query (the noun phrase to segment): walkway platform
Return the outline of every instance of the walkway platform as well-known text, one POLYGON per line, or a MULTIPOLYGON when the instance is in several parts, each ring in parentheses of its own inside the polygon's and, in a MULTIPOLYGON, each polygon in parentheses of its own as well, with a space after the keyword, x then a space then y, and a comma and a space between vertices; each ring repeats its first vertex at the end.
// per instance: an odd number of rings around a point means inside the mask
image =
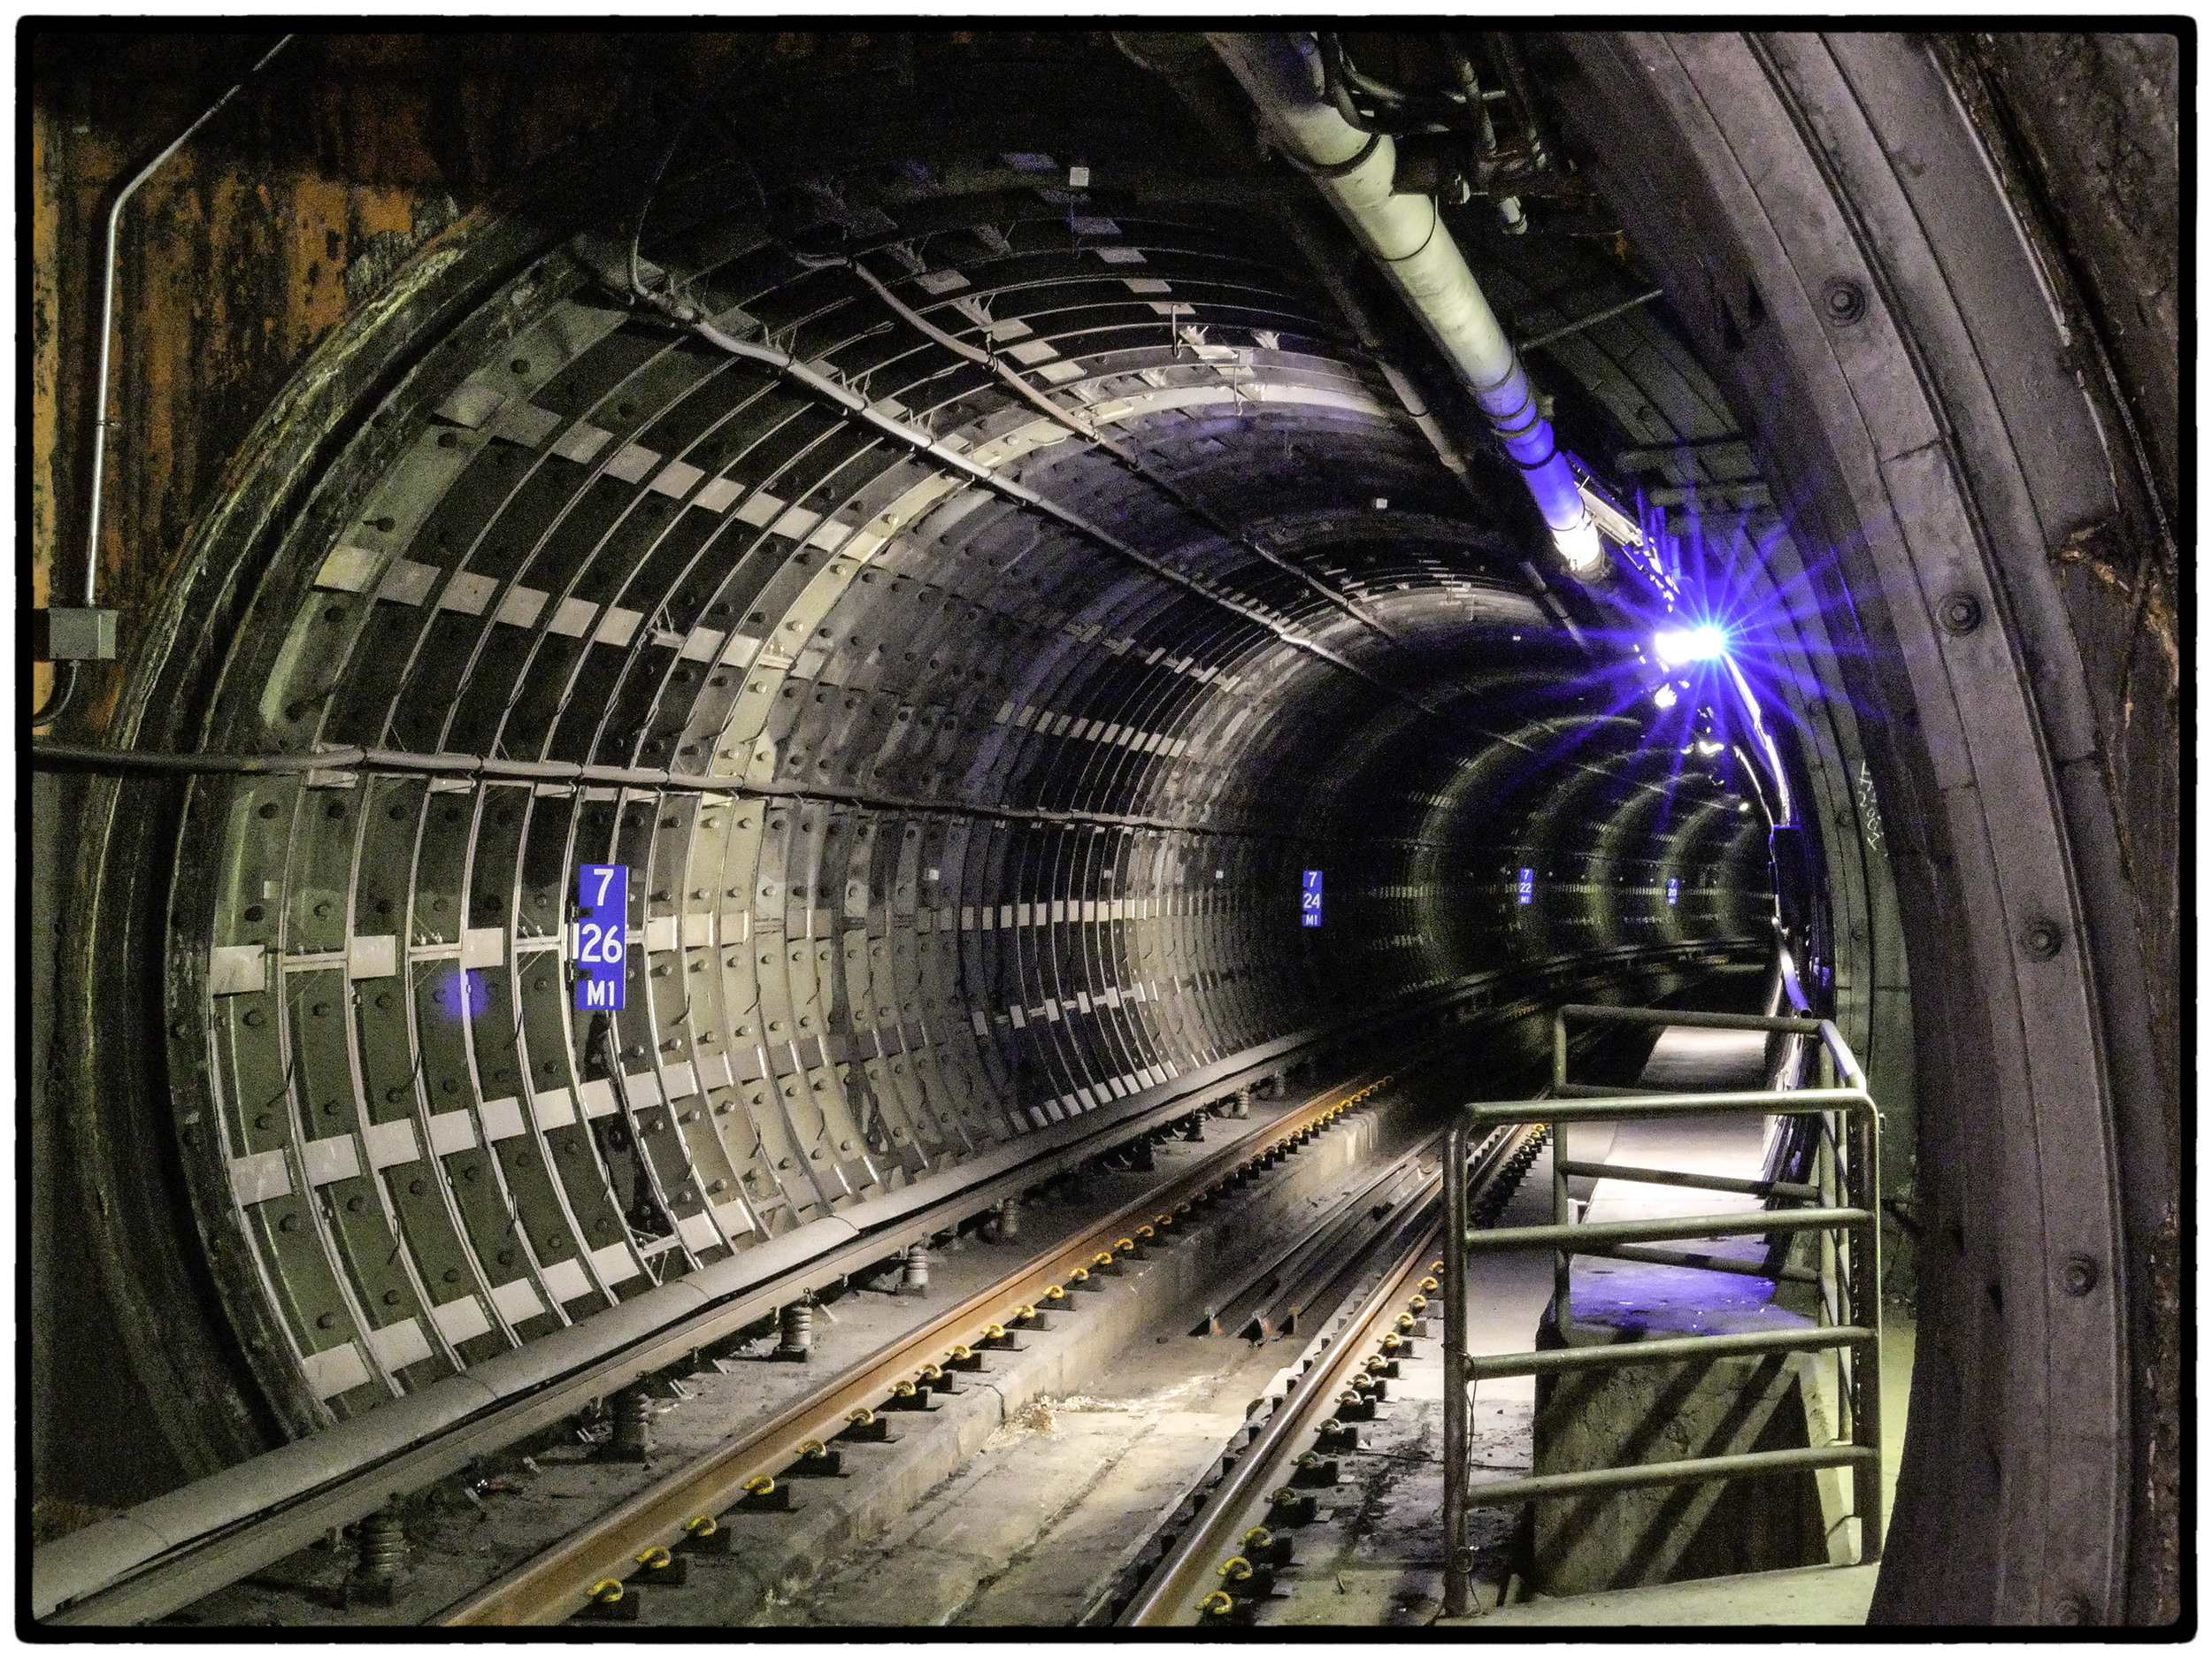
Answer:
POLYGON ((1865 1624, 1878 1569, 1875 1566, 1817 1566, 1696 1580, 1517 1603, 1464 1617, 1437 1619, 1437 1627, 1529 1628, 1631 1627, 1855 1626, 1865 1624))

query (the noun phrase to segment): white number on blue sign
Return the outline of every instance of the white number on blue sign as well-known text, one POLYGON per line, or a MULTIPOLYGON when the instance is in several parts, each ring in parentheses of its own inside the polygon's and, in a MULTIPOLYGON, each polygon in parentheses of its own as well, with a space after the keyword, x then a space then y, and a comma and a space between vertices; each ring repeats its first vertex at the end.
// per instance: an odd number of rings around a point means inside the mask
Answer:
POLYGON ((627 866, 611 864, 586 864, 580 867, 578 880, 579 919, 575 1007, 580 1010, 618 1010, 625 1006, 627 885, 627 866))

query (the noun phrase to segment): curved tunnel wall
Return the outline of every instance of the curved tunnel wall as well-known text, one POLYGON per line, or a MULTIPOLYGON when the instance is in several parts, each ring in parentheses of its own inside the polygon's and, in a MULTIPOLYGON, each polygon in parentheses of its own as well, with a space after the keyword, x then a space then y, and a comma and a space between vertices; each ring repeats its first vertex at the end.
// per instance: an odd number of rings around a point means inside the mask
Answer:
POLYGON ((209 728, 211 748, 297 753, 351 747, 445 758, 429 779, 359 767, 196 788, 181 832, 172 1064, 221 1127, 191 1170, 204 1226, 246 1241, 227 1292, 288 1419, 356 1412, 921 1173, 1347 1010, 1371 1010, 1479 972, 1764 944, 1766 826, 1715 784, 1696 806, 1634 719, 1561 714, 1576 650, 1531 594, 1515 556, 1282 267, 1186 225, 1127 220, 1102 235, 1031 212, 976 233, 940 201, 931 232, 856 252, 938 327, 993 344, 1070 411, 1148 457, 1139 476, 887 311, 848 270, 810 270, 783 239, 701 227, 741 247, 682 276, 723 330, 767 341, 933 442, 1105 531, 1087 535, 863 425, 811 386, 718 352, 619 302, 560 254, 479 311, 497 325, 432 348, 265 576, 209 728), (562 963, 578 864, 627 864, 627 1005, 618 1014, 576 1012, 562 963), (1266 545, 1240 546, 1160 488, 1164 476, 1266 545), (1325 871, 1326 921, 1299 926, 1299 871, 1325 871))

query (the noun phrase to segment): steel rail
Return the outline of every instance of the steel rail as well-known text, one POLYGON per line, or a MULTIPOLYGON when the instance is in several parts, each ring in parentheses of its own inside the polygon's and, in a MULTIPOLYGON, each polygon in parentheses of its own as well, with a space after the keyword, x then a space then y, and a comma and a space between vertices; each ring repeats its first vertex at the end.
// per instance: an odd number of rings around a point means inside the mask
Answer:
MULTIPOLYGON (((1442 1241, 1441 1205, 1416 1229, 1417 1244, 1401 1253, 1333 1337, 1313 1368, 1294 1381, 1284 1400, 1162 1559, 1152 1575, 1115 1622, 1121 1626, 1148 1627, 1193 1624, 1200 1621, 1199 1595, 1210 1571, 1232 1555, 1257 1497, 1282 1484, 1286 1464, 1356 1371, 1363 1368, 1369 1348, 1417 1282, 1442 1241)), ((1509 1130, 1487 1152, 1484 1175, 1492 1179, 1541 1127, 1532 1124, 1509 1130)), ((1441 1198, 1442 1170, 1432 1186, 1432 1203, 1441 1198)))
POLYGON ((1440 1241, 1440 1228, 1425 1225, 1412 1246, 1401 1253, 1354 1312, 1321 1360, 1301 1377, 1191 1523, 1162 1558, 1152 1577, 1116 1621, 1118 1625, 1145 1627, 1195 1624, 1199 1595, 1212 1568, 1234 1555, 1242 1524, 1255 1500, 1279 1484, 1288 1454, 1320 1420, 1313 1413, 1326 1410, 1365 1356, 1361 1352, 1380 1321, 1404 1301, 1440 1241))
MULTIPOLYGON (((92 1580, 81 1593, 48 1584, 42 1557, 84 1545, 95 1528, 60 1540, 33 1555, 33 1616, 53 1625, 124 1625, 161 1617, 275 1561, 405 1492, 418 1489, 580 1410, 585 1404, 732 1334, 812 1286, 862 1271, 914 1238, 926 1237, 1099 1151, 1187 1115, 1198 1102, 1264 1078, 1278 1062, 1268 1060, 1112 1124, 826 1251, 525 1392, 488 1401, 487 1411, 428 1432, 369 1466, 344 1469, 329 1453, 315 1460, 312 1441, 297 1442, 265 1456, 333 1469, 311 1491, 293 1491, 282 1474, 246 1463, 203 1483, 268 1493, 268 1500, 165 1548, 162 1532, 139 1523, 137 1510, 95 1525, 128 1531, 89 1563, 76 1561, 53 1570, 65 1578, 92 1580)), ((1361 1081, 1358 1077, 1223 1148, 1224 1158, 1289 1133, 1361 1081)), ((404 1424, 408 1405, 402 1402, 391 1420, 404 1424)), ((154 1506, 189 1498, 191 1486, 154 1506)))
POLYGON ((451 1628, 551 1624, 585 1606, 593 1584, 627 1574, 641 1552, 680 1540, 687 1519, 728 1509, 759 1474, 773 1476, 797 1459, 809 1441, 827 1442, 847 1426, 850 1411, 876 1407, 911 1371, 941 1358, 949 1345, 974 1339, 1013 1306, 1035 1303, 1044 1289, 1104 1254, 1128 1255, 1119 1248, 1145 1220, 1212 1194, 1241 1166, 1263 1158, 1334 1118, 1391 1079, 1356 1079, 1210 1155, 1197 1166, 1056 1244, 925 1325, 894 1340, 769 1420, 683 1466, 439 1617, 436 1623, 451 1628))
MULTIPOLYGON (((1402 1189, 1417 1175, 1420 1160, 1440 1153, 1440 1142, 1432 1136, 1385 1165, 1368 1184, 1333 1204, 1289 1248, 1278 1253, 1222 1298, 1207 1317, 1216 1334, 1236 1335, 1258 1319, 1268 1334, 1275 1334, 1266 1317, 1291 1295, 1316 1288, 1306 1283, 1317 1257, 1330 1252, 1355 1227, 1361 1212, 1379 1202, 1391 1213, 1402 1212, 1407 1195, 1402 1189)), ((1327 1271, 1330 1281, 1341 1274, 1341 1263, 1327 1271)))
MULTIPOLYGON (((34 1550, 30 1563, 30 1616, 51 1625, 119 1626, 161 1617, 380 1508, 394 1495, 419 1489, 572 1414, 588 1403, 726 1337, 807 1289, 864 1268, 915 1238, 929 1235, 1098 1151, 1187 1114, 1198 1103, 1266 1077, 1299 1049, 1348 1033, 1329 1027, 1262 1051, 1245 1067, 1183 1080, 1191 1086, 908 1212, 603 1351, 539 1366, 544 1376, 489 1393, 481 1406, 449 1419, 425 1418, 418 1398, 329 1432, 338 1437, 385 1424, 390 1447, 370 1461, 327 1444, 328 1435, 296 1441, 34 1550)), ((1577 972, 1562 961, 1532 970, 1532 995, 1478 1011, 1483 1024, 1536 1013, 1539 986, 1566 987, 1671 963, 1716 964, 1732 958, 1727 949, 1698 945, 1608 951, 1577 972)), ((1383 1021, 1440 1009, 1483 991, 1490 976, 1475 975, 1414 1000, 1383 1021)))

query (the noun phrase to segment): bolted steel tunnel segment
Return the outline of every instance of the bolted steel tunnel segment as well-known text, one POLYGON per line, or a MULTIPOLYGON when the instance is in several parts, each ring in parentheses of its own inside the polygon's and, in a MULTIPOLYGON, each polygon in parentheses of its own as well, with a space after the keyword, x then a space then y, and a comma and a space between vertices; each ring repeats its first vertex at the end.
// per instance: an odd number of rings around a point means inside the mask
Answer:
MULTIPOLYGON (((1472 609, 1536 629, 1542 618, 1463 527, 1465 569, 1363 648, 1375 665, 1348 676, 1295 645, 1332 607, 1219 539, 1118 572, 1041 503, 1088 498, 1081 518, 1127 535, 1189 530, 1145 481, 1110 467, 935 338, 858 326, 868 291, 770 240, 680 278, 729 328, 779 339, 826 302, 805 384, 707 352, 608 294, 596 265, 557 252, 530 275, 533 310, 412 398, 419 434, 355 482, 361 500, 327 546, 305 554, 265 668, 234 663, 218 726, 234 748, 331 757, 327 767, 196 783, 187 801, 186 856, 225 870, 174 1010, 226 1128, 204 1202, 244 1238, 293 1334, 300 1411, 343 1417, 554 1332, 813 1219, 1272 1035, 1314 1001, 1266 914, 1287 856, 1254 790, 1343 731, 1342 697, 1406 672, 1409 641, 1472 609), (622 1008, 583 1016, 570 1007, 572 865, 624 869, 622 1008), (480 752, 579 768, 573 781, 380 771, 372 756, 480 752), (934 450, 887 447, 860 412, 931 408, 934 450), (591 769, 664 765, 668 785, 632 784, 591 769), (895 809, 835 793, 879 789, 906 798, 895 809), (1098 834, 1132 817, 1168 828, 1098 834), (1019 493, 972 488, 1022 472, 1019 493)), ((1287 457, 1304 442, 1389 454, 1408 437, 1270 266, 1167 245, 1144 254, 1146 272, 1270 318, 1305 349, 1147 347, 1155 286, 1039 227, 1035 247, 963 256, 988 284, 990 326, 933 298, 926 270, 897 286, 979 339, 1059 330, 1045 379, 1122 433, 1210 423, 1225 457, 1202 486, 1220 503, 1287 489, 1325 511, 1330 487, 1287 457)), ((1448 668, 1476 703, 1447 731, 1417 708, 1358 740, 1352 767, 1448 769, 1498 745, 1531 780, 1549 694, 1522 680, 1502 699, 1448 668)), ((1728 875, 1707 900, 1709 937, 1758 936, 1753 827, 1706 816, 1669 853, 1728 875)), ((1367 810, 1346 849, 1376 871, 1480 856, 1429 827, 1418 790, 1387 830, 1367 810)), ((1577 746, 1564 764, 1616 811, 1656 790, 1665 763, 1621 733, 1577 746)), ((1449 953, 1377 957, 1387 984, 1415 993, 1449 973, 1449 953)), ((1382 908, 1412 911, 1433 884, 1377 881, 1382 908)))
MULTIPOLYGON (((741 1300, 787 1361, 827 1340, 829 1282, 864 1270, 929 1307, 963 1252, 1044 1248, 1052 1180, 1133 1180, 1465 1022, 1515 1053, 1560 1002, 1659 1004, 1713 986, 1835 1022, 1886 1110, 1881 1242, 1927 1356, 1877 1614, 1905 1620, 2154 1619, 2171 1601, 2178 1247, 2172 412, 2142 390, 2160 303, 2125 331, 2095 144, 2067 124, 2162 37, 1635 33, 699 32, 645 55, 612 35, 171 36, 40 29, 34 51, 34 581, 112 607, 116 651, 35 679, 32 1118, 34 1498, 119 1512, 267 1455, 388 1448, 603 1369, 617 1455, 645 1455, 652 1410, 619 1356, 741 1300), (96 1356, 128 1395, 112 1446, 69 1428, 96 1356), (2072 103, 2023 96, 2039 52, 2072 103)), ((1176 1214, 1133 1223, 986 1341, 1021 1343, 1170 1252, 1176 1214)), ((180 1543, 182 1502, 116 1548, 136 1563, 180 1543)), ((1296 1160, 1269 1145, 1223 1178, 1248 1192, 1296 1160)), ((397 1576, 387 1517, 361 1594, 397 1576)))

